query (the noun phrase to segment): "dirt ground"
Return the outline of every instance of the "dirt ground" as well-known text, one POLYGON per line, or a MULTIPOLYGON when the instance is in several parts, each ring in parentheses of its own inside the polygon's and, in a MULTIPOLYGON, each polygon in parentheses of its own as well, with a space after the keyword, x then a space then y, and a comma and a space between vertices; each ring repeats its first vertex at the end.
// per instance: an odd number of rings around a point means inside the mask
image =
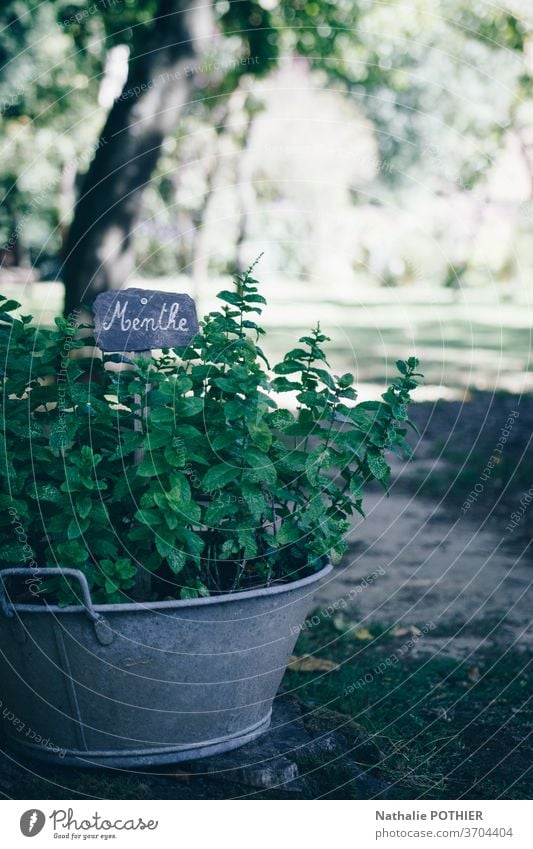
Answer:
MULTIPOLYGON (((431 622, 438 626, 439 637, 433 637, 430 632, 417 642, 415 651, 461 657, 490 646, 533 648, 533 632, 531 621, 531 563, 522 544, 505 533, 502 524, 494 521, 481 521, 441 503, 394 492, 391 496, 375 495, 366 499, 367 519, 356 522, 350 534, 350 547, 343 563, 319 590, 318 607, 329 609, 342 599, 348 603, 354 599, 358 616, 358 627, 370 627, 375 623, 385 623, 389 626, 421 625, 431 622), (355 597, 350 591, 359 584, 361 590, 355 597), (376 571, 378 577, 364 581, 376 571)), ((344 609, 342 602, 336 606, 339 611, 344 609)))
POLYGON ((416 652, 462 657, 493 646, 526 649, 533 647, 531 584, 533 576, 531 545, 533 501, 530 509, 526 494, 533 480, 531 441, 533 429, 533 398, 479 393, 466 401, 417 405, 413 416, 421 433, 413 462, 395 462, 389 495, 379 489, 365 499, 366 520, 357 519, 349 535, 350 548, 342 564, 319 591, 318 605, 326 607, 351 597, 361 627, 377 623, 396 625, 433 622, 438 626, 438 638, 430 632, 416 643, 416 652), (377 570, 379 576, 367 583, 363 579, 377 570), (354 597, 353 588, 359 583, 361 590, 354 597), (510 530, 513 515, 520 520, 510 530))

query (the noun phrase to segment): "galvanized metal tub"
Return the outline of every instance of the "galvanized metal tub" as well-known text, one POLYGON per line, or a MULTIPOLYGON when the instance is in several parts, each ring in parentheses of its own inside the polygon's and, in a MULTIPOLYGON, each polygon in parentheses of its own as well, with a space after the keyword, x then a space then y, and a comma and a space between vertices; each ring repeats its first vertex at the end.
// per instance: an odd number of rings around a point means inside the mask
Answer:
MULTIPOLYGON (((21 752, 43 761, 80 766, 144 766, 190 760, 237 748, 264 733, 269 728, 272 703, 318 583, 332 570, 329 564, 318 573, 295 582, 274 587, 200 599, 111 605, 93 605, 84 575, 77 570, 61 570, 80 580, 84 605, 68 607, 11 604, 3 591, 0 595, 0 710, 10 745, 21 752)), ((57 570, 9 569, 0 571, 0 590, 8 575, 57 575, 57 570)))

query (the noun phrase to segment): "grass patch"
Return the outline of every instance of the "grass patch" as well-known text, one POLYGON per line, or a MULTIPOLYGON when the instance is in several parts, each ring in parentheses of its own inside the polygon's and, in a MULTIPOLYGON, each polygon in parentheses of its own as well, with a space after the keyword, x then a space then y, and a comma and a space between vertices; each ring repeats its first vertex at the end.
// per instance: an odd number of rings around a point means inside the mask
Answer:
POLYGON ((374 745, 358 751, 358 761, 393 785, 391 798, 455 799, 460 798, 531 798, 532 753, 528 743, 533 725, 531 706, 532 678, 531 658, 517 652, 487 653, 466 664, 455 659, 422 656, 413 652, 402 652, 406 637, 392 637, 390 631, 382 628, 374 640, 359 641, 352 631, 339 632, 330 621, 313 630, 301 634, 296 654, 311 653, 338 663, 341 667, 336 671, 312 674, 288 672, 284 682, 286 689, 308 703, 336 711, 346 717, 346 730, 358 729, 359 737, 374 745), (388 657, 399 659, 384 666, 388 657))

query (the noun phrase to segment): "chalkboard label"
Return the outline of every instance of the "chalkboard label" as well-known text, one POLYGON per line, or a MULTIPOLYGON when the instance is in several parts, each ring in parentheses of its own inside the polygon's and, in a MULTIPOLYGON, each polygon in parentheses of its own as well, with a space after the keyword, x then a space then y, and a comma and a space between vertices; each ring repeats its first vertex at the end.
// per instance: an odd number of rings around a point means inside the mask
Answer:
POLYGON ((187 295, 133 288, 120 291, 107 291, 97 296, 93 306, 96 343, 101 350, 110 352, 139 351, 186 346, 198 332, 198 323, 194 300, 187 295))

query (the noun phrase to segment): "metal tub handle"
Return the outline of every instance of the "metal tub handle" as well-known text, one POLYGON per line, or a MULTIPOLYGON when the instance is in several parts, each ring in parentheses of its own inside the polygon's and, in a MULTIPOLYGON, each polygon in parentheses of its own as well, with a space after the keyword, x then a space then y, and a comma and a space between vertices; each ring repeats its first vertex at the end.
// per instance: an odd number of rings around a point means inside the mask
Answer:
POLYGON ((86 577, 80 570, 68 568, 63 569, 53 568, 38 568, 14 567, 0 570, 0 610, 4 616, 12 619, 15 615, 15 609, 8 598, 4 581, 7 576, 26 576, 39 577, 43 576, 58 577, 69 576, 75 578, 79 583, 81 587, 83 607, 87 616, 93 623, 97 640, 104 645, 109 645, 113 640, 113 632, 105 618, 94 609, 86 577))

